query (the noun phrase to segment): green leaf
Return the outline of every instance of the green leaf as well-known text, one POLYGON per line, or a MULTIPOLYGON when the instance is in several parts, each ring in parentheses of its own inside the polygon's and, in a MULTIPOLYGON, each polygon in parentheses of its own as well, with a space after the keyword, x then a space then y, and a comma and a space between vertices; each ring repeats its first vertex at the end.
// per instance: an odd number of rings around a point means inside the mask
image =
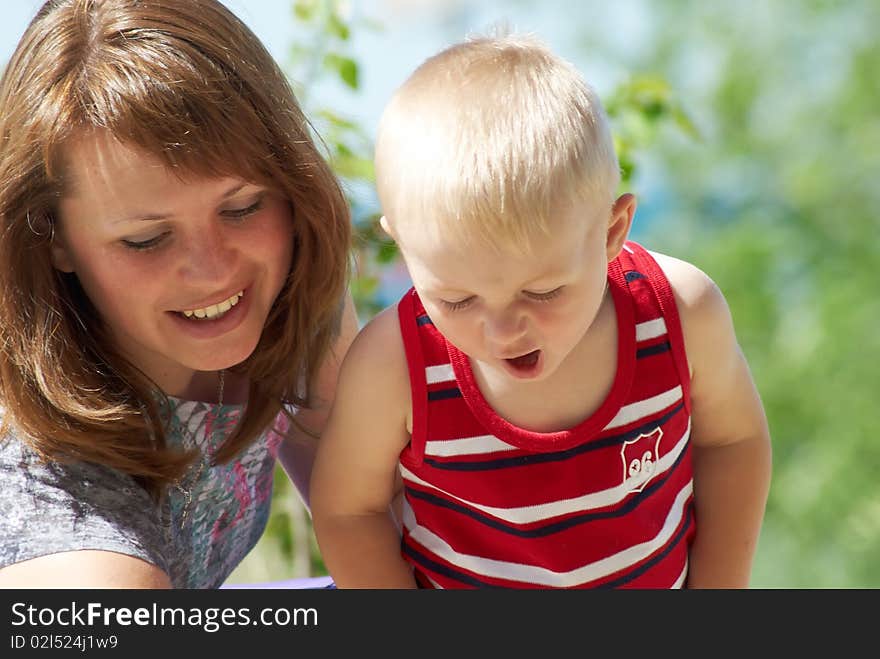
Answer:
POLYGON ((341 177, 356 180, 373 181, 375 177, 374 165, 370 158, 361 157, 350 155, 338 156, 334 158, 331 164, 335 172, 341 177))
POLYGON ((324 63, 327 68, 336 71, 342 81, 348 86, 353 89, 358 89, 359 85, 359 69, 358 65, 352 58, 336 53, 328 53, 324 59, 324 63))
POLYGON ((343 41, 348 41, 350 37, 350 28, 336 13, 332 13, 328 20, 328 28, 331 34, 343 41))
POLYGON ((672 116, 676 125, 692 138, 698 140, 702 138, 702 135, 690 117, 680 108, 674 108, 672 111, 672 116))
POLYGON ((374 297, 378 290, 380 281, 377 277, 369 276, 361 276, 353 279, 351 283, 351 288, 353 296, 360 298, 370 298, 374 297))
POLYGON ((314 18, 318 7, 318 0, 296 0, 293 5, 294 16, 301 21, 308 22, 314 18))
POLYGON ((352 58, 344 58, 340 65, 339 71, 341 79, 352 89, 358 89, 359 85, 359 69, 357 64, 352 58))
POLYGON ((396 260, 399 254, 397 246, 394 242, 388 241, 381 243, 377 252, 376 257, 378 264, 382 265, 386 265, 390 264, 396 260))
POLYGON ((320 117, 337 128, 354 131, 358 131, 361 129, 356 122, 342 117, 338 114, 328 109, 321 109, 316 112, 316 116, 320 117))

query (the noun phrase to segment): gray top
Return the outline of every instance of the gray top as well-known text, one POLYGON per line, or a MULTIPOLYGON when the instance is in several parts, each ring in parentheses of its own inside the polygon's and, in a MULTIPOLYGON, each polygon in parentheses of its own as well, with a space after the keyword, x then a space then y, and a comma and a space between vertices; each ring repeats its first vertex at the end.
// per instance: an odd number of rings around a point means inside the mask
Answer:
POLYGON ((182 481, 182 488, 170 488, 157 505, 130 476, 92 463, 45 464, 13 435, 0 441, 0 567, 53 553, 88 549, 114 551, 145 560, 165 570, 175 588, 218 588, 259 540, 268 518, 277 450, 290 422, 280 413, 272 430, 267 431, 231 462, 210 468, 207 463, 238 420, 242 406, 209 404, 171 399, 174 409, 168 444, 187 448, 198 445, 204 456, 182 481), (192 501, 186 506, 188 489, 192 501))

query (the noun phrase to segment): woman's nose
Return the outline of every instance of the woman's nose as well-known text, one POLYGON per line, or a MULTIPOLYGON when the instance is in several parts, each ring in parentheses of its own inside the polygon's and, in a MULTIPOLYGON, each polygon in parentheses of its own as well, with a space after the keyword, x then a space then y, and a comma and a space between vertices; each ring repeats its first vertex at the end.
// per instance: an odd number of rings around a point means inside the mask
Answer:
POLYGON ((212 229, 193 236, 188 240, 182 255, 182 273, 190 281, 222 281, 228 279, 235 260, 236 251, 233 244, 225 237, 219 229, 212 229))

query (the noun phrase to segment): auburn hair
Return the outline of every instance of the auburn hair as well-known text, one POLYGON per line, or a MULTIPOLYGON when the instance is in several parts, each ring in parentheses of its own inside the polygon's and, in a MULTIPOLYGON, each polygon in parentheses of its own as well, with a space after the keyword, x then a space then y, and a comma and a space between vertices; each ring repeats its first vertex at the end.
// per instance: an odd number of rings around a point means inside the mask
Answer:
POLYGON ((126 472, 141 481, 154 495, 181 476, 194 457, 166 445, 167 400, 139 370, 122 358, 75 276, 54 269, 50 257, 58 200, 64 193, 64 145, 82 132, 99 129, 162 160, 169 167, 192 176, 234 176, 278 190, 289 199, 294 227, 294 258, 288 277, 272 308, 256 350, 239 367, 250 379, 249 398, 238 424, 214 459, 224 463, 262 433, 288 404, 309 407, 313 380, 338 331, 349 270, 351 224, 346 199, 282 70, 251 30, 221 3, 213 0, 48 0, 30 23, 0 80, 0 368, 0 400, 4 435, 12 431, 47 460, 88 460, 126 472))

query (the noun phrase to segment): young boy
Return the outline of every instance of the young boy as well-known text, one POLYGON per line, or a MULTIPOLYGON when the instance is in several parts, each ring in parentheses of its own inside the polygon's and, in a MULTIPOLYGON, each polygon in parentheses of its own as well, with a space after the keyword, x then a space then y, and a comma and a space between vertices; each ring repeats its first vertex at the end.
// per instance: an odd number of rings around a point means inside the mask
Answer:
POLYGON ((606 118, 596 95, 575 70, 530 36, 473 39, 445 50, 422 64, 396 93, 382 117, 375 151, 383 226, 399 247, 414 286, 394 308, 386 309, 363 329, 345 360, 334 410, 318 450, 311 493, 315 532, 328 569, 339 587, 496 587, 529 588, 626 587, 747 587, 768 491, 771 453, 766 419, 721 292, 697 267, 626 241, 637 203, 629 193, 615 198, 620 174, 606 118))

